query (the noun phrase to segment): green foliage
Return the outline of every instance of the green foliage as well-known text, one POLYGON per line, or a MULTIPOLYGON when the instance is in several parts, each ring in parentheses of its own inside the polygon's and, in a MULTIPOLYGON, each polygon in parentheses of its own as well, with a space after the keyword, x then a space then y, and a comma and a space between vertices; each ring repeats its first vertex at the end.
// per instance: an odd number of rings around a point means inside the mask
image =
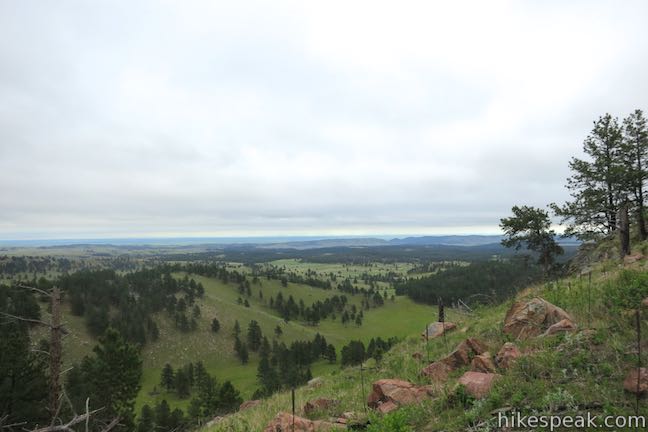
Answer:
POLYGON ((124 340, 117 330, 109 328, 99 340, 99 344, 93 350, 94 356, 85 358, 81 367, 81 375, 76 377, 76 381, 68 380, 67 386, 70 393, 74 395, 77 403, 76 409, 78 413, 85 410, 83 403, 86 397, 90 397, 90 406, 94 409, 102 408, 99 414, 93 419, 93 423, 98 426, 101 422, 109 422, 116 417, 120 417, 123 425, 122 430, 130 430, 133 424, 134 412, 134 400, 138 392, 142 369, 142 365, 136 348, 124 340))
POLYGON ((546 274, 555 260, 555 256, 563 254, 564 250, 559 246, 555 240, 556 233, 551 229, 551 221, 548 214, 545 210, 527 206, 519 207, 515 205, 512 209, 514 216, 501 219, 500 226, 504 233, 505 237, 501 242, 504 247, 514 247, 517 251, 523 246, 532 251, 538 253, 538 263, 542 266, 546 274))
POLYGON ((443 300, 444 304, 449 305, 460 299, 467 302, 484 303, 502 301, 513 294, 519 289, 540 278, 541 275, 537 267, 529 264, 524 259, 516 259, 509 262, 490 261, 473 263, 467 266, 456 266, 430 276, 412 280, 396 285, 396 294, 405 294, 416 301, 432 304, 437 304, 439 297, 443 300))
POLYGON ((607 304, 620 308, 629 309, 634 309, 640 307, 642 300, 648 296, 648 273, 631 270, 622 270, 619 274, 615 281, 604 290, 604 297, 607 304))
POLYGON ((408 415, 406 410, 397 410, 382 417, 375 415, 371 417, 371 424, 366 428, 367 432, 413 432, 414 430, 408 423, 408 415))

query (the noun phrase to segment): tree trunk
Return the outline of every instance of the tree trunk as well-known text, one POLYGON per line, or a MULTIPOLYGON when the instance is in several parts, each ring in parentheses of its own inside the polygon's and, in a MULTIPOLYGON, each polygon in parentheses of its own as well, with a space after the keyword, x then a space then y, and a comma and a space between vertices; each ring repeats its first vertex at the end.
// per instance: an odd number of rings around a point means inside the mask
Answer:
POLYGON ((50 414, 53 418, 57 416, 60 402, 61 391, 60 376, 62 352, 61 341, 61 328, 60 289, 56 286, 52 289, 51 298, 51 310, 50 351, 50 371, 49 408, 50 414))
POLYGON ((629 225, 628 206, 626 202, 619 207, 618 221, 619 225, 620 249, 620 255, 621 259, 630 254, 630 232, 629 225))
POLYGON ((637 207, 637 222, 639 226, 639 230, 640 236, 641 241, 645 241, 648 237, 648 232, 646 228, 645 220, 644 215, 643 189, 640 185, 638 192, 637 207))

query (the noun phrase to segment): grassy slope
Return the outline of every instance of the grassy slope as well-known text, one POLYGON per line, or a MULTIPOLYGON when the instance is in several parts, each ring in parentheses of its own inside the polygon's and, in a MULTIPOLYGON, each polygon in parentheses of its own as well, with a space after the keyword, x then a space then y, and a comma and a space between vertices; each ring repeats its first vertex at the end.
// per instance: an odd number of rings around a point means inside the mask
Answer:
MULTIPOLYGON (((366 342, 371 338, 379 335, 384 338, 393 336, 404 337, 419 330, 434 312, 431 307, 415 304, 406 297, 398 297, 393 301, 387 301, 383 307, 366 311, 363 325, 359 327, 352 324, 343 326, 338 316, 336 321, 329 319, 321 322, 319 326, 313 327, 293 321, 286 323, 267 305, 270 297, 282 292, 285 298, 292 294, 297 302, 302 298, 306 305, 340 293, 334 289, 329 291, 292 283, 283 288, 278 281, 262 278, 259 284, 252 284, 252 296, 248 299, 251 306, 247 308, 237 303, 239 295, 235 284, 225 284, 217 280, 199 276, 191 276, 205 286, 205 297, 199 301, 202 313, 198 321, 198 331, 183 334, 176 330, 166 313, 159 314, 156 318, 160 331, 159 341, 147 344, 142 350, 143 368, 142 388, 135 403, 137 411, 146 403, 150 405, 165 398, 173 406, 185 408, 190 400, 178 400, 173 393, 159 392, 160 371, 166 362, 177 368, 189 362, 203 361, 208 371, 221 381, 230 380, 248 399, 257 387, 256 372, 258 357, 252 352, 249 364, 243 366, 234 355, 232 330, 236 319, 240 322, 243 339, 249 321, 258 320, 265 335, 271 339, 275 326, 280 325, 284 331, 280 339, 285 342, 310 339, 318 332, 339 349, 351 339, 360 339, 366 342), (222 327, 217 335, 210 331, 211 320, 216 316, 222 327), (263 292, 263 301, 259 297, 259 289, 263 292)), ((64 320, 71 333, 64 340, 64 361, 67 366, 79 361, 90 352, 96 342, 87 331, 83 319, 70 314, 68 306, 64 304, 64 320)), ((339 369, 339 365, 331 365, 325 362, 319 362, 313 366, 313 375, 325 374, 339 369)), ((350 303, 360 306, 361 296, 348 296, 350 303)), ((34 341, 45 335, 41 330, 36 330, 34 341)))
MULTIPOLYGON (((527 355, 508 371, 502 371, 504 377, 497 382, 490 395, 481 401, 461 400, 455 390, 456 379, 464 370, 455 372, 449 382, 438 389, 436 397, 429 403, 401 410, 403 418, 415 431, 495 430, 493 410, 509 406, 524 413, 572 415, 583 412, 584 406, 593 405, 592 414, 607 415, 634 414, 635 397, 623 392, 622 382, 626 374, 636 363, 635 335, 629 313, 612 313, 602 300, 604 292, 613 290, 620 266, 617 260, 606 260, 592 266, 592 283, 590 287, 587 277, 575 276, 552 283, 530 287, 519 294, 520 299, 540 296, 569 311, 582 329, 591 327, 591 331, 516 342, 527 355)), ((363 393, 359 368, 349 368, 324 376, 322 386, 318 388, 301 387, 297 391, 297 404, 300 408, 307 400, 317 397, 333 397, 342 401, 340 411, 354 411, 363 415, 366 395, 372 381, 382 378, 399 378, 421 383, 418 372, 422 365, 411 357, 416 350, 425 354, 425 347, 418 336, 414 334, 393 349, 377 367, 365 371, 365 388, 363 393)), ((504 315, 513 300, 505 304, 480 308, 472 316, 458 316, 451 311, 448 318, 459 323, 459 330, 448 336, 449 350, 467 336, 476 336, 488 344, 491 352, 496 352, 509 338, 501 332, 504 315)), ((259 406, 230 416, 208 431, 260 431, 279 410, 290 411, 290 394, 285 392, 274 395, 259 406)), ((431 361, 442 357, 449 352, 440 340, 430 344, 431 361)), ((630 266, 643 272, 648 269, 644 260, 630 266)), ((648 408, 645 400, 640 407, 640 414, 648 415, 648 408)), ((376 424, 382 420, 370 413, 376 424)), ((648 325, 645 317, 642 326, 648 325)))

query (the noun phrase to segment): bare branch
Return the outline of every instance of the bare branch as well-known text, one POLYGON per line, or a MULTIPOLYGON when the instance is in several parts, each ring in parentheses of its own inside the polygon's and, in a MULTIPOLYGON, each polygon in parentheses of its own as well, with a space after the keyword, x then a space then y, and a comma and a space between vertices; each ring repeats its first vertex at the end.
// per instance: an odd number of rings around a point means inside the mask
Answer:
POLYGON ((39 324, 40 325, 51 328, 51 324, 40 320, 21 317, 10 314, 4 312, 0 312, 0 315, 8 318, 15 319, 21 321, 39 324))
POLYGON ((85 421, 87 422, 91 416, 99 411, 104 408, 99 408, 99 409, 88 412, 82 415, 73 417, 68 423, 60 425, 50 426, 44 428, 36 429, 30 432, 74 432, 71 427, 77 424, 81 423, 85 421))
POLYGON ((17 287, 34 291, 49 297, 51 297, 51 293, 49 293, 45 291, 38 288, 33 287, 21 284, 18 284, 17 287))

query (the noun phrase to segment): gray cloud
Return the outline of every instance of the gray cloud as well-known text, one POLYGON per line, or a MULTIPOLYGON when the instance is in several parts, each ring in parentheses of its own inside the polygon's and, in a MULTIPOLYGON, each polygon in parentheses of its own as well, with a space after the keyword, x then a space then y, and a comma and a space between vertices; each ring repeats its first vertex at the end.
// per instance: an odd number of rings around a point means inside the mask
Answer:
POLYGON ((646 109, 648 62, 646 52, 648 5, 644 2, 450 2, 211 2, 205 1, 17 2, 0 0, 0 238, 172 235, 324 234, 492 232, 513 204, 543 205, 568 198, 563 186, 569 157, 581 153, 581 143, 596 117, 608 111, 622 117, 637 107, 646 109))

